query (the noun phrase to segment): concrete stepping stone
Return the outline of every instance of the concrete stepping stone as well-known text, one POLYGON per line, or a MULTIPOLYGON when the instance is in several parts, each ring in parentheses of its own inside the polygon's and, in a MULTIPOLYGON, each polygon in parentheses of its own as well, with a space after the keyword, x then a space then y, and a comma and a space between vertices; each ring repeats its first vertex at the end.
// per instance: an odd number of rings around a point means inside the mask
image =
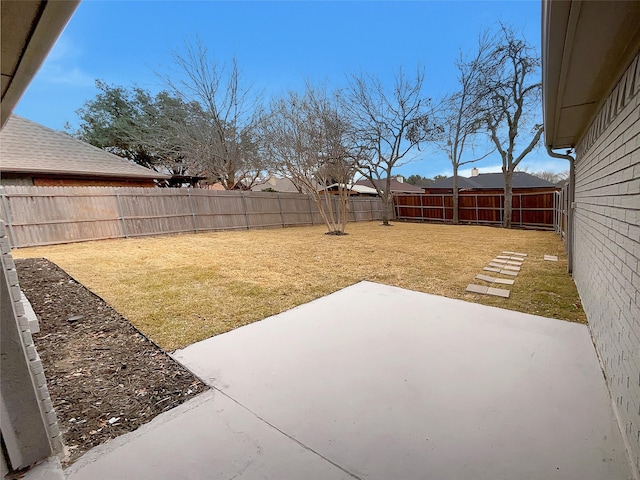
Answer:
POLYGON ((505 270, 520 271, 521 269, 522 268, 517 266, 511 265, 506 265, 502 268, 505 270))
POLYGON ((508 260, 506 259, 502 259, 497 257, 493 259, 492 262, 504 264, 508 263, 508 260))
POLYGON ((476 275, 475 279, 482 280, 491 283, 495 283, 497 279, 493 277, 487 275, 481 274, 477 274, 479 275, 476 275))
POLYGON ((510 251, 503 251, 502 253, 503 255, 507 255, 523 257, 527 257, 529 255, 525 253, 512 252, 510 251))
POLYGON ((480 285, 473 284, 469 284, 466 289, 466 291, 474 293, 484 294, 502 297, 505 298, 509 298, 510 294, 509 290, 489 287, 480 285))
POLYGON ((486 271, 492 272, 496 272, 496 273, 501 271, 501 268, 491 267, 484 267, 483 270, 486 271))
POLYGON ((556 262, 558 261, 558 257, 557 256, 549 255, 544 255, 544 260, 547 261, 552 261, 556 262))
POLYGON ((510 260, 511 261, 506 261, 506 264, 509 265, 521 266, 523 262, 516 261, 510 260))
POLYGON ((488 286, 477 285, 475 284, 468 284, 466 291, 469 292, 482 294, 486 294, 489 288, 488 286))
POLYGON ((502 274, 512 276, 518 276, 518 271, 506 270, 500 270, 499 273, 502 274))
POLYGON ((490 262, 488 265, 488 266, 501 269, 504 268, 505 268, 505 264, 498 263, 494 262, 490 262))
POLYGON ((510 294, 509 290, 497 288, 489 287, 486 294, 490 295, 497 296, 505 298, 509 298, 510 294))
POLYGON ((512 258, 511 256, 503 255, 499 255, 495 258, 500 259, 505 259, 507 260, 512 258))
POLYGON ((488 275, 481 274, 477 274, 479 275, 476 275, 475 279, 485 281, 490 283, 494 283, 508 285, 513 285, 516 281, 512 279, 507 279, 492 277, 488 275))

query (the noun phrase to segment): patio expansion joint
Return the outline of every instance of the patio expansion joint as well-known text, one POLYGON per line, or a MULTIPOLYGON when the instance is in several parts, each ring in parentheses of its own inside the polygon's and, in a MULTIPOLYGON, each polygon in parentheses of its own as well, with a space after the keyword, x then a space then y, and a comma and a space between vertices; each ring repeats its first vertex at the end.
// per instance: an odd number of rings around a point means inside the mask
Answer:
POLYGON ((299 440, 293 436, 282 430, 262 417, 245 405, 217 387, 211 386, 212 390, 224 396, 255 417, 262 422, 299 445, 306 450, 316 455, 332 465, 342 471, 350 477, 357 480, 364 480, 363 478, 358 476, 330 459, 299 440))

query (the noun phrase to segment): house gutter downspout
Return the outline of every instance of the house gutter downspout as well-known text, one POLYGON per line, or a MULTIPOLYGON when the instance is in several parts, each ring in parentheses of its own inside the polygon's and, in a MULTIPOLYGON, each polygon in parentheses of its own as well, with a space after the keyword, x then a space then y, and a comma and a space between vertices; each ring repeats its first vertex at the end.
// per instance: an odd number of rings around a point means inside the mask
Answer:
POLYGON ((570 164, 568 197, 568 205, 566 233, 566 244, 568 263, 568 273, 572 274, 573 266, 573 211, 574 207, 575 167, 575 158, 567 153, 571 150, 568 150, 566 154, 554 153, 551 146, 547 145, 546 148, 547 152, 551 157, 568 160, 570 164))

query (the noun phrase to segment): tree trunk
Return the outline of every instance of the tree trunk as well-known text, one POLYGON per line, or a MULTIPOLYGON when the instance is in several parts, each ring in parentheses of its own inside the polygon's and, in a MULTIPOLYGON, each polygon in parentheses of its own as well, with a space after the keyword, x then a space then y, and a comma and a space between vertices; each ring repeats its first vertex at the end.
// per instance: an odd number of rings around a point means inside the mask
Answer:
POLYGON ((385 184, 385 189, 383 193, 384 194, 382 200, 383 200, 382 223, 385 226, 389 226, 392 215, 392 194, 390 190, 391 188, 391 181, 390 172, 389 172, 386 179, 385 184))
MULTIPOLYGON (((452 191, 453 195, 453 224, 459 224, 459 200, 458 177, 458 168, 454 163, 453 172, 453 187, 452 191)), ((442 219, 446 221, 446 218, 442 219)))
POLYGON ((504 192, 504 200, 503 223, 503 228, 511 228, 512 206, 512 185, 513 171, 508 170, 504 174, 505 183, 504 192))
POLYGON ((389 200, 387 198, 383 199, 382 220, 382 225, 386 226, 390 226, 389 220, 390 222, 390 210, 389 206, 390 204, 389 200))

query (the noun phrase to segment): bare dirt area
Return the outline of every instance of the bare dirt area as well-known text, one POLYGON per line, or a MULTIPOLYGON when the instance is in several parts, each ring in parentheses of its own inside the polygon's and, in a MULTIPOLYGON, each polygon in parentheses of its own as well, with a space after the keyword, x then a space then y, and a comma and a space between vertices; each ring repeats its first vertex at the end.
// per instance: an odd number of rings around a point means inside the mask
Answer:
POLYGON ((136 429, 158 415, 192 398, 208 388, 143 335, 124 318, 100 298, 78 283, 52 262, 41 258, 16 260, 21 288, 31 303, 40 321, 40 332, 33 337, 43 363, 53 404, 55 408, 67 451, 66 465, 72 463, 86 451, 108 440, 136 429))

